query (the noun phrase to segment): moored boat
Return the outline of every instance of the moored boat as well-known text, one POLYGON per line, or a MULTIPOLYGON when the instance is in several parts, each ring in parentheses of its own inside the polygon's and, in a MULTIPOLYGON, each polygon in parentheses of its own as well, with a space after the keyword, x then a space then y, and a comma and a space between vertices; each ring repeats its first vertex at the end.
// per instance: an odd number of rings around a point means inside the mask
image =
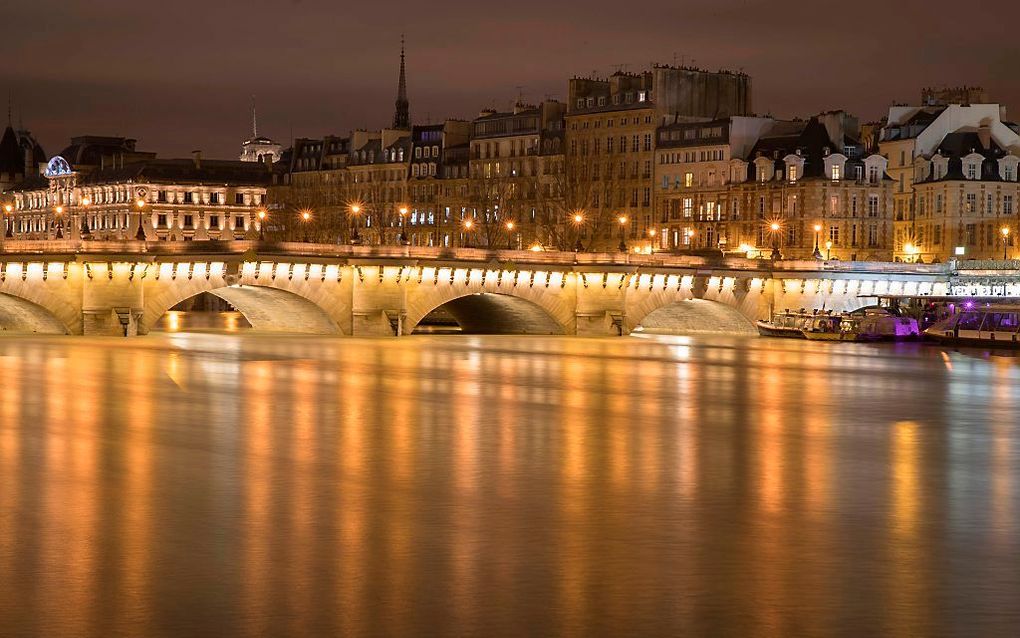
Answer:
POLYGON ((927 338, 942 343, 999 347, 1020 348, 1020 305, 987 305, 979 307, 972 304, 963 306, 959 311, 928 328, 924 333, 927 338))

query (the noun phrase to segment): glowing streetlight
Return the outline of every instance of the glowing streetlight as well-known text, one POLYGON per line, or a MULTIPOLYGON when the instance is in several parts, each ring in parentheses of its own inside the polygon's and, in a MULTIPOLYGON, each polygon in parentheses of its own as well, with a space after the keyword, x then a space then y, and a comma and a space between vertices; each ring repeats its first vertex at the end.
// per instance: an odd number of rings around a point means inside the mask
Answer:
POLYGON ((308 223, 310 222, 312 216, 310 211, 307 209, 303 209, 300 213, 301 218, 303 222, 304 230, 303 242, 309 243, 308 227, 308 223))
POLYGON ((831 249, 833 245, 833 243, 830 239, 825 242, 826 252, 826 261, 831 260, 831 249))
POLYGON ((815 224, 814 226, 815 238, 813 256, 813 258, 817 259, 821 259, 822 256, 819 247, 820 233, 822 229, 822 224, 815 224))
POLYGON ((359 215, 362 209, 359 203, 352 203, 349 207, 352 228, 351 235, 351 244, 356 245, 361 243, 358 227, 359 225, 359 215))
POLYGON ((410 244, 409 243, 406 233, 406 217, 409 212, 407 206, 403 206, 399 208, 399 212, 401 227, 401 232, 399 238, 400 243, 404 245, 410 244))
POLYGON ((260 209, 257 213, 257 216, 259 220, 259 240, 263 242, 265 238, 264 231, 264 224, 267 214, 264 209, 260 209))
POLYGON ((505 227, 507 231, 507 248, 508 250, 512 249, 512 235, 515 225, 512 220, 508 220, 505 224, 505 227))
POLYGON ((63 214, 64 210, 63 206, 57 205, 54 210, 56 214, 59 215, 63 214))
POLYGON ((620 215, 617 220, 620 226, 620 241, 618 246, 618 250, 625 253, 627 250, 625 239, 625 227, 629 219, 624 215, 620 215))
POLYGON ((771 257, 773 260, 780 259, 782 255, 779 249, 779 232, 781 229, 781 224, 774 220, 769 226, 772 238, 772 250, 771 257))
POLYGON ((139 210, 144 208, 146 204, 144 200, 140 198, 136 200, 136 206, 139 210))
POLYGON ((584 221, 584 214, 580 211, 578 211, 573 214, 573 220, 576 232, 576 239, 574 247, 575 252, 579 252, 583 251, 583 245, 581 241, 581 227, 584 221))
POLYGON ((92 203, 90 198, 86 196, 86 197, 82 198, 80 202, 82 206, 88 206, 92 203))
POLYGON ((470 247, 471 243, 470 238, 470 233, 474 225, 474 222, 472 218, 468 218, 463 221, 464 237, 464 247, 470 247))
POLYGON ((1010 232, 1010 228, 1004 225, 1000 230, 1003 240, 1003 259, 1004 261, 1008 259, 1008 243, 1010 232))

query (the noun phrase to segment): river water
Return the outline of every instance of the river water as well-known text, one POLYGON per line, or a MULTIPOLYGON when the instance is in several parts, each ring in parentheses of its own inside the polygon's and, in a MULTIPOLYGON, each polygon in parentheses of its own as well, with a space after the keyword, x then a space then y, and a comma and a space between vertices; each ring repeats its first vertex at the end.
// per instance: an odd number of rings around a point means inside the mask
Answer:
POLYGON ((1015 358, 916 345, 860 345, 717 337, 592 339, 528 337, 417 336, 385 340, 208 334, 155 334, 135 339, 5 337, 0 345, 0 636, 544 636, 548 635, 863 636, 1017 636, 1020 629, 1020 368, 1015 358))

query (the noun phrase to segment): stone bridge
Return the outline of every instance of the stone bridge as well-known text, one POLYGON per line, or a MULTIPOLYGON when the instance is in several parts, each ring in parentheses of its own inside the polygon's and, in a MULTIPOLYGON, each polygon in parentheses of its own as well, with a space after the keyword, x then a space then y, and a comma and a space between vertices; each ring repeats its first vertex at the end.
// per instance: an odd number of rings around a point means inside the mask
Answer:
POLYGON ((454 318, 465 332, 600 335, 618 335, 640 330, 651 332, 754 332, 753 321, 778 310, 802 308, 854 309, 872 303, 879 294, 947 294, 959 273, 949 265, 746 260, 659 254, 647 255, 352 246, 256 242, 6 242, 0 249, 0 329, 23 332, 99 335, 145 335, 167 311, 180 302, 205 292, 221 297, 238 309, 255 329, 304 333, 367 336, 410 334, 432 312, 439 310, 454 318))

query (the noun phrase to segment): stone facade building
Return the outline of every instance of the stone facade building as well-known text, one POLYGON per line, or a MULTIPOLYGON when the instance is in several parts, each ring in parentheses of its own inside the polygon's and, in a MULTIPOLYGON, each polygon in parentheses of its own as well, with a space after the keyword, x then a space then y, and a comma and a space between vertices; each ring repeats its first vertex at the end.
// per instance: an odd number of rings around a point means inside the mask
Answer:
POLYGON ((266 191, 274 176, 269 162, 256 163, 202 159, 198 153, 191 159, 157 159, 155 154, 136 151, 134 139, 85 136, 75 138, 61 154, 51 158, 42 174, 23 181, 5 194, 6 205, 12 208, 6 218, 5 237, 11 239, 137 239, 178 241, 245 238, 258 230, 263 222, 266 191))
POLYGON ((912 245, 913 250, 906 251, 905 260, 945 261, 951 257, 961 259, 996 259, 1017 258, 1016 242, 1020 201, 1020 154, 1003 147, 993 140, 989 128, 981 128, 977 131, 957 131, 946 136, 931 157, 915 158, 913 186, 916 205, 909 234, 903 237, 904 242, 912 245))
POLYGON ((857 260, 889 258, 891 251, 891 182, 885 173, 886 159, 864 149, 857 140, 857 121, 841 112, 829 112, 804 121, 777 121, 766 118, 731 118, 708 122, 671 125, 660 129, 657 171, 662 230, 657 248, 675 250, 723 252, 770 257, 774 252, 788 258, 857 260))

